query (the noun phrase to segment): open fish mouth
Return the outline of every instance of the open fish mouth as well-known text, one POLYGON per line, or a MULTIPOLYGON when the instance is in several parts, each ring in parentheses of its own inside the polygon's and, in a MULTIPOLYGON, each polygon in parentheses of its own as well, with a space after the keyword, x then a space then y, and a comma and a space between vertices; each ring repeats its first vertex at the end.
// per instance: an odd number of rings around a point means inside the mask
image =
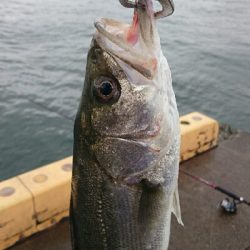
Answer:
POLYGON ((150 80, 153 79, 157 71, 158 62, 157 58, 159 58, 161 52, 160 39, 156 28, 155 21, 157 19, 171 15, 174 11, 174 5, 172 0, 158 0, 162 6, 162 10, 160 11, 154 12, 153 4, 153 0, 137 0, 133 1, 129 0, 120 0, 120 2, 124 7, 135 8, 132 24, 127 24, 113 19, 103 18, 95 22, 95 26, 97 31, 95 38, 100 47, 123 62, 128 66, 134 69, 142 75, 150 80))
POLYGON ((95 22, 95 26, 97 31, 95 38, 100 47, 104 50, 117 58, 137 71, 145 77, 149 79, 153 78, 157 69, 157 63, 158 53, 160 50, 160 40, 155 25, 155 20, 152 1, 150 0, 144 0, 146 7, 144 8, 135 8, 132 24, 128 24, 112 19, 103 18, 95 22))
POLYGON ((157 66, 157 62, 156 58, 146 51, 142 52, 142 51, 136 41, 137 34, 131 34, 131 26, 127 24, 115 20, 103 18, 95 23, 95 27, 98 29, 98 34, 95 38, 100 47, 107 52, 114 56, 140 73, 145 77, 149 79, 152 79, 155 73, 157 66))

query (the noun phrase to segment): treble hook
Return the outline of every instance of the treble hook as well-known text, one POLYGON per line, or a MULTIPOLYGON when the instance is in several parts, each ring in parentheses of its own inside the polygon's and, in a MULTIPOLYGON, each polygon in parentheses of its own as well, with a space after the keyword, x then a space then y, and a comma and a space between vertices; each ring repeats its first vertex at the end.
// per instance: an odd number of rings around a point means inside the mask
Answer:
MULTIPOLYGON (((172 14, 173 14, 174 10, 174 4, 172 0, 156 0, 159 1, 162 7, 162 10, 154 13, 155 18, 158 19, 166 17, 172 14)), ((122 6, 126 7, 127 8, 146 8, 145 4, 141 1, 135 0, 119 0, 122 6)))

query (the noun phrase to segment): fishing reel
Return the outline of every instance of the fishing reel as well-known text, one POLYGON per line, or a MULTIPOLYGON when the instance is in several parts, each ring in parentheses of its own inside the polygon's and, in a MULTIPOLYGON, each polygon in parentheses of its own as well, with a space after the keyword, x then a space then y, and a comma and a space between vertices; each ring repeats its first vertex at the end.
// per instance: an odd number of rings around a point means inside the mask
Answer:
POLYGON ((237 200, 227 198, 223 199, 220 203, 219 206, 223 212, 227 213, 228 214, 236 214, 237 212, 237 205, 238 205, 236 201, 237 200))
POLYGON ((238 198, 240 199, 235 199, 233 198, 231 199, 227 197, 221 201, 219 205, 223 212, 227 213, 228 214, 236 214, 237 212, 238 205, 246 203, 249 207, 249 203, 245 201, 243 197, 238 198))

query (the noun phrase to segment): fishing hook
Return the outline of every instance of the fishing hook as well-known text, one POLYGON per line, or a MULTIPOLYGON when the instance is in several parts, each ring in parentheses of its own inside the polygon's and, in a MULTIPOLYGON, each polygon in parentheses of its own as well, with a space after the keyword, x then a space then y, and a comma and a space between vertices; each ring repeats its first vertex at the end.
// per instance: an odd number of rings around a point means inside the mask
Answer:
MULTIPOLYGON (((158 11, 154 13, 155 18, 158 19, 166 17, 173 14, 174 10, 174 5, 173 0, 158 0, 162 7, 162 10, 158 11)), ((120 0, 118 1, 122 4, 121 5, 127 8, 146 8, 146 6, 142 1, 138 0, 120 0)))

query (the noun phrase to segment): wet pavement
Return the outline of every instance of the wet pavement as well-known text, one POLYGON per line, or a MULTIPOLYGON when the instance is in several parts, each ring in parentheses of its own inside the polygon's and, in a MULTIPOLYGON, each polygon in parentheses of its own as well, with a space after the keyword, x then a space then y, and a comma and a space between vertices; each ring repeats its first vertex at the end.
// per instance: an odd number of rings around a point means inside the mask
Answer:
MULTIPOLYGON (((231 215, 223 213, 219 206, 220 201, 226 196, 194 180, 187 176, 180 174, 179 183, 179 188, 183 220, 185 227, 178 225, 174 216, 172 222, 172 229, 169 250, 250 250, 250 207, 243 205, 239 205, 237 214, 231 215)), ((242 132, 233 136, 229 139, 221 142, 217 148, 196 157, 182 164, 181 168, 191 173, 204 178, 213 182, 220 186, 248 199, 250 199, 250 134, 242 132)), ((71 250, 68 219, 66 219, 49 230, 37 234, 10 248, 10 250, 71 250)))

